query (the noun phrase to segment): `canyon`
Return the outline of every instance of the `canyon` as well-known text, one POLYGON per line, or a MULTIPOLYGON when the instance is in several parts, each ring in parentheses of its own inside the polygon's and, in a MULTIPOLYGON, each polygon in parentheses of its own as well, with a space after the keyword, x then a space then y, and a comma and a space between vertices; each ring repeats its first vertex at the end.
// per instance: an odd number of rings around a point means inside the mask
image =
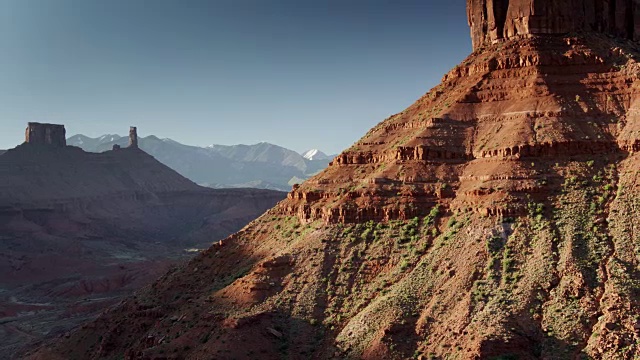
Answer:
POLYGON ((474 51, 413 105, 377 124, 355 144, 334 159, 328 168, 291 190, 286 199, 236 233, 164 275, 149 286, 62 338, 28 354, 28 359, 199 359, 203 358, 320 359, 582 359, 635 359, 640 353, 640 152, 640 47, 638 40, 639 1, 467 0, 467 9, 474 51))
POLYGON ((217 190, 200 187, 160 163, 137 147, 137 136, 133 127, 129 146, 99 154, 87 153, 76 147, 65 146, 65 131, 62 125, 28 123, 25 143, 0 155, 0 271, 3 275, 0 281, 0 359, 9 356, 24 347, 66 332, 75 326, 94 317, 101 311, 151 281, 171 267, 241 228, 284 197, 281 192, 252 189, 217 190))

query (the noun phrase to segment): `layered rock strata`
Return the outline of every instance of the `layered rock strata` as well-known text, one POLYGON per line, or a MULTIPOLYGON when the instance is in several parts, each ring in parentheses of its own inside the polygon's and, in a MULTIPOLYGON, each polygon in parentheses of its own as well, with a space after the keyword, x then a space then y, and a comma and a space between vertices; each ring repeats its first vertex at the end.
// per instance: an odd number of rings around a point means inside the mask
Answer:
POLYGON ((527 198, 544 197, 546 185, 559 176, 554 169, 556 163, 576 158, 590 159, 596 156, 606 156, 612 159, 624 158, 639 151, 640 137, 638 121, 640 98, 638 53, 635 45, 599 34, 588 34, 583 36, 526 38, 495 44, 473 54, 444 77, 441 85, 433 89, 408 109, 380 123, 352 147, 334 159, 327 170, 291 192, 287 201, 280 206, 283 213, 296 216, 305 222, 320 219, 327 223, 348 222, 385 221, 423 216, 435 205, 442 205, 454 210, 472 210, 482 214, 509 216, 526 213, 527 198))

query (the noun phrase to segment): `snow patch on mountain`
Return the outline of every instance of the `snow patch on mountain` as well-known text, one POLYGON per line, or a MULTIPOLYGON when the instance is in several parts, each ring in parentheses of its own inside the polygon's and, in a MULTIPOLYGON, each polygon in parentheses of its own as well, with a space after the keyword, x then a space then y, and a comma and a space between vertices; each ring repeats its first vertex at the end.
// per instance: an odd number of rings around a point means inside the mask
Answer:
POLYGON ((316 160, 324 160, 329 159, 329 156, 317 149, 312 149, 305 152, 301 155, 306 159, 311 161, 316 160))

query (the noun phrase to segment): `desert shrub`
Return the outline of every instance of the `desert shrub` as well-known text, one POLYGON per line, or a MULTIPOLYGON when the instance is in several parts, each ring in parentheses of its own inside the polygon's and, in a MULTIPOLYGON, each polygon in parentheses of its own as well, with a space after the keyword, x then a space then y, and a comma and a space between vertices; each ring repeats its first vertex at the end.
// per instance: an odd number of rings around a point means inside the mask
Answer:
POLYGON ((504 241, 502 237, 497 235, 495 235, 488 238, 486 243, 487 249, 488 252, 493 255, 499 253, 502 249, 504 245, 504 241))

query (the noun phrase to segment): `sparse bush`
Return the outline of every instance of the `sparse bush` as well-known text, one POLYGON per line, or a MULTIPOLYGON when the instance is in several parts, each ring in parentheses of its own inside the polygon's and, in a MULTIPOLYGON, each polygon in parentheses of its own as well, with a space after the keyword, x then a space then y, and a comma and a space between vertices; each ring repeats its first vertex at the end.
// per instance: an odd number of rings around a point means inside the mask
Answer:
POLYGON ((400 269, 401 271, 405 271, 408 268, 409 264, 406 260, 403 260, 400 265, 400 269))
POLYGON ((494 255, 500 252, 502 249, 504 245, 504 241, 502 237, 500 236, 495 235, 487 239, 487 249, 488 253, 494 255))

